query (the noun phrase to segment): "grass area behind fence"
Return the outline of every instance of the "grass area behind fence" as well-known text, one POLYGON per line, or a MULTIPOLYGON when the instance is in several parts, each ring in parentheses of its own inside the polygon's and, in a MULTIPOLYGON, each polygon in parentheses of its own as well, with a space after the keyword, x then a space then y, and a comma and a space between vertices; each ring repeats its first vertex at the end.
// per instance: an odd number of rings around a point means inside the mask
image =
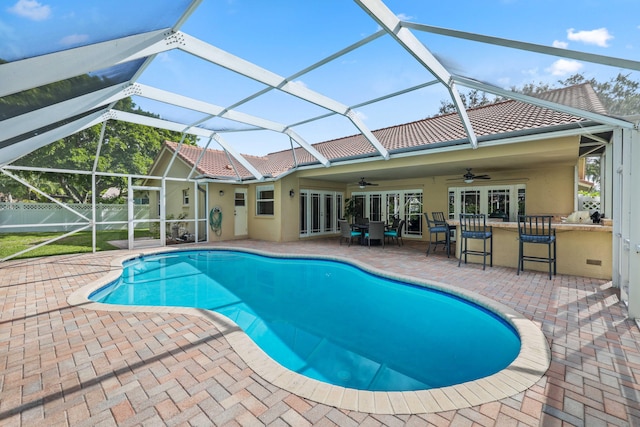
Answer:
MULTIPOLYGON (((91 231, 82 231, 25 253, 12 259, 29 258, 56 255, 91 252, 92 250, 92 235, 91 231)), ((57 232, 32 232, 30 233, 14 233, 0 234, 0 259, 4 258, 64 234, 57 232)), ((101 251, 114 250, 118 248, 108 243, 109 241, 120 240, 128 240, 127 230, 111 230, 109 231, 97 231, 96 242, 96 250, 101 251)), ((135 232, 135 238, 147 237, 151 236, 149 230, 137 229, 135 232)))

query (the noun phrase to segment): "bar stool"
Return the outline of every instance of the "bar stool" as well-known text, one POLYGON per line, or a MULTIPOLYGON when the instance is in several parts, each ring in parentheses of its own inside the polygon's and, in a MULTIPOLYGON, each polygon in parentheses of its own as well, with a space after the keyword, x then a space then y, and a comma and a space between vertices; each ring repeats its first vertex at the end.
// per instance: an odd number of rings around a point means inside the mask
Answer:
POLYGON ((492 268, 492 251, 493 247, 492 232, 492 226, 486 226, 486 216, 483 214, 460 214, 460 237, 462 241, 461 246, 459 263, 458 266, 461 264, 463 256, 466 264, 468 255, 483 256, 483 270, 486 270, 486 258, 490 257, 490 265, 492 268), (483 251, 468 249, 468 239, 477 240, 483 240, 483 251), (487 252, 487 239, 489 242, 489 249, 487 252))
MULTIPOLYGON (((432 244, 434 245, 434 253, 437 248, 438 244, 442 244, 446 249, 448 258, 450 255, 450 234, 451 230, 448 224, 444 220, 444 216, 441 222, 437 221, 434 216, 434 220, 429 219, 428 215, 425 211, 424 215, 427 222, 428 227, 429 231, 429 244, 426 251, 426 255, 428 256, 430 252, 432 244), (438 237, 442 233, 443 238, 438 237), (435 234, 435 242, 432 237, 435 234)), ((433 212, 432 215, 436 215, 433 212)))
POLYGON ((524 270, 524 261, 543 262, 549 264, 549 279, 552 279, 552 266, 553 268, 553 275, 556 275, 556 235, 555 230, 551 226, 552 216, 546 215, 519 215, 518 220, 519 244, 519 254, 517 275, 524 270), (544 244, 548 246, 548 253, 547 257, 543 257, 530 255, 525 255, 523 251, 525 243, 538 244, 544 244))

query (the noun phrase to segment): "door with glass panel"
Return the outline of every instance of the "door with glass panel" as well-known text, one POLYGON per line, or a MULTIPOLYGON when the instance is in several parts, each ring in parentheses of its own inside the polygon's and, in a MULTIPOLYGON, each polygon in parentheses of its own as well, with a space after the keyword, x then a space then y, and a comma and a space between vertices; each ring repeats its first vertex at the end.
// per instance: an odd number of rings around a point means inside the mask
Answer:
POLYGON ((248 234, 248 219, 247 202, 246 204, 247 196, 247 189, 234 189, 234 236, 240 236, 248 234))
POLYGON ((404 194, 404 217, 406 221, 405 234, 410 236, 412 235, 417 237, 422 235, 422 219, 423 213, 422 192, 408 192, 404 194))
POLYGON ((372 221, 384 221, 389 224, 393 223, 394 219, 405 220, 406 224, 403 230, 403 236, 408 236, 421 237, 422 233, 422 217, 423 205, 422 192, 418 190, 404 190, 406 191, 372 192, 355 193, 351 195, 356 200, 357 216, 359 217, 368 218, 372 221))
POLYGON ((341 193, 306 190, 300 190, 300 236, 304 236, 333 233, 337 231, 338 217, 340 216, 339 209, 341 209, 343 196, 341 193))
POLYGON ((481 212, 481 205, 480 190, 465 190, 460 192, 460 201, 461 213, 472 214, 476 214, 481 212))

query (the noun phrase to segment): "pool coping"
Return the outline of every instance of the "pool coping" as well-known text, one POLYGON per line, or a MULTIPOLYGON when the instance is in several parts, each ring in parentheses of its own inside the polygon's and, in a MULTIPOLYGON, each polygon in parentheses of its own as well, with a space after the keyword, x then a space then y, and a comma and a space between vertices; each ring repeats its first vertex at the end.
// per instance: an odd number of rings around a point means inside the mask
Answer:
POLYGON ((269 383, 307 399, 341 409, 377 414, 401 415, 430 413, 462 409, 496 401, 513 396, 526 390, 539 381, 549 367, 551 359, 550 347, 541 329, 523 315, 505 305, 484 296, 439 282, 428 281, 380 270, 360 262, 324 255, 283 254, 236 247, 191 245, 187 248, 151 248, 132 251, 125 255, 113 256, 110 265, 110 271, 99 279, 73 292, 66 300, 70 305, 100 311, 159 313, 173 313, 200 317, 210 322, 221 332, 233 349, 251 369, 269 383), (426 390, 395 392, 378 392, 359 390, 337 386, 309 378, 285 368, 270 357, 251 340, 237 324, 225 316, 209 310, 183 307, 163 307, 119 305, 94 302, 88 299, 89 295, 120 277, 124 262, 145 255, 193 250, 226 251, 238 251, 279 258, 298 258, 321 259, 342 262, 379 276, 447 292, 473 302, 493 312, 515 328, 521 338, 521 349, 515 360, 506 368, 492 375, 476 380, 450 386, 426 390))

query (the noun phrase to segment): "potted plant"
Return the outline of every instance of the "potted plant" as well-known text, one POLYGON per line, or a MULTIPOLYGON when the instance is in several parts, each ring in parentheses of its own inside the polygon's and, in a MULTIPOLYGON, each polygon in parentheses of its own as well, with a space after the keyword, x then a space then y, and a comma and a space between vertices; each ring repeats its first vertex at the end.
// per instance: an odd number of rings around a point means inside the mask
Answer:
POLYGON ((345 200, 344 211, 344 216, 350 223, 354 222, 351 220, 356 216, 358 212, 355 198, 351 197, 353 198, 348 198, 345 200))

